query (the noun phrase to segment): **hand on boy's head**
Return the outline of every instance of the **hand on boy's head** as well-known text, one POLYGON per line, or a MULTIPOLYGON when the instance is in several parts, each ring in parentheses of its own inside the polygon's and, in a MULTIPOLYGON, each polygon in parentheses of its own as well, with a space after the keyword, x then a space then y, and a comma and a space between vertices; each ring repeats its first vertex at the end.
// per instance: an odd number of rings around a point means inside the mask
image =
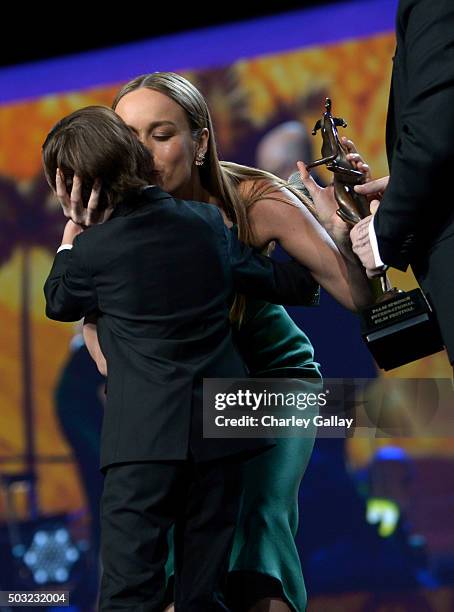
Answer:
POLYGON ((75 223, 84 227, 102 223, 109 218, 114 208, 109 207, 102 209, 99 208, 100 195, 102 184, 100 179, 96 179, 93 184, 88 201, 87 206, 84 206, 82 194, 83 190, 83 184, 81 179, 78 175, 74 174, 71 181, 66 182, 63 172, 57 168, 56 177, 56 195, 63 210, 65 217, 69 218, 75 223), (68 186, 72 190, 68 194, 68 186))
POLYGON ((74 223, 71 219, 66 223, 61 241, 61 244, 73 244, 74 239, 76 236, 84 231, 83 227, 81 225, 74 223))

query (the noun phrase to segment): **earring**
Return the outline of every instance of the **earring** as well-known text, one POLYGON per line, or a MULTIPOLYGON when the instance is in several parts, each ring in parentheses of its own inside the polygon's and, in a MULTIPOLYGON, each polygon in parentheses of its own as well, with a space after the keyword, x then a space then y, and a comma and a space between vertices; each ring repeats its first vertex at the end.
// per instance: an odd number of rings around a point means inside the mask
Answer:
POLYGON ((203 154, 198 154, 196 157, 195 164, 198 166, 202 166, 204 162, 205 158, 205 155, 203 154))

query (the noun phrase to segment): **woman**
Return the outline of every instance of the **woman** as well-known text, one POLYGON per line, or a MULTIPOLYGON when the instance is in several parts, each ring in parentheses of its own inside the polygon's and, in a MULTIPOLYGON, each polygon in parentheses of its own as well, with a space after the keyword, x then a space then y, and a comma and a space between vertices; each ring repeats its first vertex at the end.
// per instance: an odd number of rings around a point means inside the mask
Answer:
MULTIPOLYGON (((310 200, 269 173, 219 160, 210 115, 205 100, 198 90, 182 77, 173 73, 155 73, 136 78, 121 89, 112 106, 150 151, 153 159, 155 183, 175 197, 211 203, 219 207, 227 225, 237 224, 240 239, 261 249, 267 249, 272 241, 278 241, 289 254, 307 267, 318 282, 346 307, 353 310, 369 303, 371 297, 364 274, 350 250, 348 230, 335 214, 335 204, 329 190, 319 190, 302 168, 302 177, 316 197, 319 215, 338 243, 338 247, 315 218, 310 200)), ((230 593, 234 610, 272 611, 306 610, 306 595, 298 555, 294 540, 298 519, 297 493, 312 450, 313 438, 280 439, 271 451, 249 462, 244 469, 244 497, 230 564, 230 593)), ((237 343, 253 377, 270 376, 302 378, 320 377, 318 364, 314 362, 312 347, 307 337, 293 322, 282 307, 237 297, 230 315, 236 327, 237 343)), ((88 225, 96 220, 96 192, 88 211, 82 208, 77 190, 81 188, 76 183, 70 198, 61 184, 59 194, 62 205, 75 221, 88 225)), ((85 324, 86 343, 101 369, 106 369, 96 336, 96 326, 85 324)), ((351 153, 351 159, 362 166, 357 154, 351 153)))

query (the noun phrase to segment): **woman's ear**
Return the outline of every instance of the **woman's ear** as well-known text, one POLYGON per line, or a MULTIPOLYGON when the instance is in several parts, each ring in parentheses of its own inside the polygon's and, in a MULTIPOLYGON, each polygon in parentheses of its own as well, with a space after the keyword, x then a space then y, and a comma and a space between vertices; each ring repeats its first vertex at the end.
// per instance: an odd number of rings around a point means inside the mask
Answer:
POLYGON ((197 149, 197 156, 203 157, 206 155, 208 148, 208 144, 210 135, 209 132, 208 128, 203 128, 200 135, 198 144, 197 149))
POLYGON ((202 166, 205 161, 205 157, 208 147, 209 135, 209 131, 207 128, 203 128, 200 134, 199 139, 195 148, 195 158, 194 162, 196 166, 202 166))

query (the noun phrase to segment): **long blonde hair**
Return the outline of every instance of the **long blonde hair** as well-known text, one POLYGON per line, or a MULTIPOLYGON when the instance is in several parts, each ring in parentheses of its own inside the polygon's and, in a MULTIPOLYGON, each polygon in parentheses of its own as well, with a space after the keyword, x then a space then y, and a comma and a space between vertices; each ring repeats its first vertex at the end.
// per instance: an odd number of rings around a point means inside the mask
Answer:
MULTIPOLYGON (((194 141, 198 141, 204 128, 208 128, 209 134, 208 146, 203 165, 198 167, 202 186, 218 201, 229 219, 238 226, 238 238, 247 244, 253 244, 253 235, 248 216, 248 209, 258 200, 266 195, 273 193, 271 198, 288 204, 284 196, 280 197, 275 194, 276 189, 287 188, 315 215, 314 207, 310 198, 278 177, 264 170, 219 160, 213 124, 206 100, 199 90, 185 78, 173 72, 155 72, 136 77, 123 86, 117 94, 112 104, 114 110, 121 99, 130 92, 142 88, 147 88, 162 93, 177 103, 185 111, 194 141), (239 187, 245 181, 258 181, 246 194, 239 187)), ((245 309, 245 299, 241 296, 237 296, 230 312, 232 320, 241 322, 245 309)))

